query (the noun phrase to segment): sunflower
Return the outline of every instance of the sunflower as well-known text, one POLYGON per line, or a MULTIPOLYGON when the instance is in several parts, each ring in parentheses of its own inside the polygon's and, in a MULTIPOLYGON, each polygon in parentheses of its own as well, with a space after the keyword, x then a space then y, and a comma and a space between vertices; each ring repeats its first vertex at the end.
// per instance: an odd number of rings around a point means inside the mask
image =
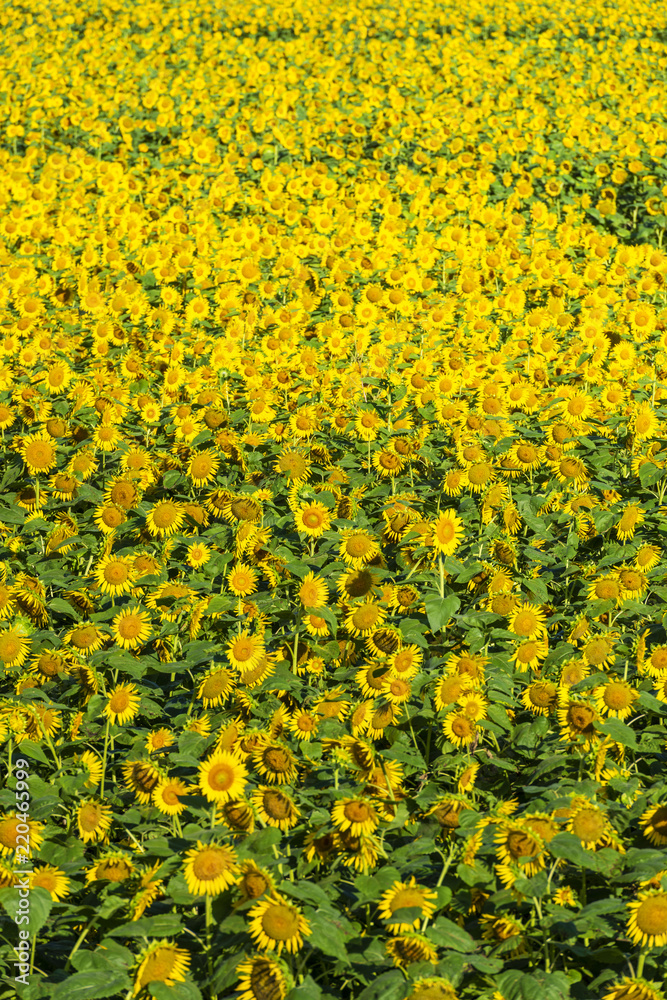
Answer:
POLYGON ((250 860, 240 863, 240 875, 236 883, 243 902, 259 899, 266 894, 273 894, 275 890, 274 882, 269 872, 265 869, 258 867, 254 861, 250 860))
POLYGON ((207 545, 198 541, 194 541, 188 545, 186 560, 188 565, 193 569, 197 569, 207 564, 210 560, 211 556, 211 552, 207 545))
POLYGON ((341 798, 334 804, 331 814, 333 824, 342 831, 349 831, 353 838, 372 833, 377 827, 379 822, 377 813, 372 802, 363 798, 341 798))
POLYGON ((150 509, 146 516, 146 525, 151 535, 160 538, 169 537, 180 530, 186 514, 181 503, 169 500, 161 500, 150 509))
POLYGON ((415 932, 391 938, 386 945, 386 950, 394 965, 400 967, 407 966, 415 962, 427 962, 433 964, 438 962, 438 954, 432 943, 424 936, 415 932))
POLYGON ((91 622, 83 622, 74 626, 64 635, 62 640, 66 645, 70 645, 82 653, 89 654, 102 648, 106 638, 105 633, 95 624, 91 622))
POLYGON ((151 983, 156 981, 161 982, 169 987, 178 982, 185 982, 185 976, 190 963, 190 956, 188 951, 180 948, 166 940, 152 942, 142 951, 138 960, 138 967, 135 975, 133 995, 137 994, 151 983))
POLYGON ((136 760, 134 761, 127 761, 122 765, 123 781, 125 787, 133 791, 137 800, 142 804, 148 804, 155 788, 162 779, 160 772, 150 760, 136 760))
POLYGON ((501 824, 494 837, 496 848, 496 853, 501 863, 507 866, 519 865, 524 875, 530 877, 534 875, 545 866, 543 841, 536 832, 524 823, 510 821, 501 824))
POLYGON ((284 949, 290 953, 295 953, 303 947, 303 938, 309 936, 312 932, 309 924, 301 914, 298 908, 285 898, 276 893, 271 897, 254 905, 248 913, 249 932, 258 947, 266 951, 275 951, 279 956, 284 949))
POLYGON ((479 763, 474 763, 467 766, 461 773, 458 779, 458 794, 465 794, 471 792, 475 785, 477 775, 480 765, 479 763))
POLYGON ((112 636, 116 644, 125 649, 133 649, 144 644, 149 638, 151 634, 151 618, 149 613, 137 606, 124 609, 114 617, 112 624, 112 636))
POLYGON ((380 918, 387 922, 387 929, 390 934, 399 934, 419 928, 420 919, 431 917, 436 908, 437 893, 425 887, 417 885, 415 878, 411 877, 407 882, 395 882, 381 897, 378 910, 380 918), (418 909, 421 914, 410 923, 400 922, 392 922, 394 913, 403 909, 418 909))
POLYGON ((103 711, 104 716, 109 719, 112 725, 123 725, 134 720, 138 713, 141 700, 136 684, 118 684, 109 694, 107 703, 103 711))
POLYGON ((452 555, 460 544, 465 534, 463 521, 455 514, 451 510, 441 511, 432 526, 432 545, 440 555, 452 555))
POLYGON ((188 890, 194 895, 217 895, 236 882, 239 869, 237 856, 234 848, 214 843, 204 844, 198 841, 196 847, 185 853, 184 873, 188 890))
POLYGON ((636 504, 626 505, 620 518, 616 524, 615 529, 616 536, 618 540, 624 543, 633 538, 636 529, 644 520, 644 514, 643 509, 636 504))
POLYGON ((216 817, 235 833, 242 834, 250 834, 254 831, 255 825, 255 817, 252 809, 249 803, 244 799, 231 799, 217 807, 216 817))
POLYGON ((199 766, 199 786, 206 799, 211 802, 222 803, 242 795, 246 784, 247 770, 242 761, 235 755, 220 751, 215 753, 199 766))
POLYGON ((111 534, 127 521, 127 514, 124 509, 116 505, 108 504, 104 504, 95 508, 94 515, 94 519, 97 526, 104 534, 111 534))
POLYGON ((29 654, 31 641, 24 626, 19 624, 0 632, 0 662, 6 668, 11 668, 23 665, 29 654))
POLYGON ((161 751, 174 745, 175 741, 173 734, 167 728, 160 728, 149 733, 146 739, 145 747, 149 753, 153 753, 161 751))
POLYGON ((311 466, 307 456, 298 451, 290 449, 284 449, 278 457, 274 466, 274 471, 280 475, 285 477, 290 485, 299 485, 306 482, 311 473, 311 466))
POLYGON ((66 877, 65 873, 56 867, 49 864, 42 864, 39 868, 35 868, 30 875, 30 889, 41 888, 50 893, 52 900, 59 901, 69 894, 70 879, 66 877))
POLYGON ((664 994, 656 983, 648 981, 643 978, 632 976, 623 978, 614 982, 609 989, 603 996, 601 1000, 665 1000, 664 994))
POLYGON ((243 630, 238 636, 227 643, 227 657, 234 668, 239 669, 242 673, 257 667, 265 653, 263 641, 257 636, 252 636, 243 630))
POLYGON ((87 775, 87 779, 85 783, 85 787, 90 788, 94 788, 100 783, 103 772, 103 763, 101 758, 93 751, 85 751, 76 762, 83 766, 87 775))
POLYGON ((345 564, 353 568, 359 569, 376 558, 381 550, 377 540, 369 533, 360 529, 346 529, 342 534, 338 551, 345 564))
POLYGON ((631 714, 635 700, 639 697, 638 691, 628 682, 621 679, 612 679, 604 684, 595 688, 593 694, 596 706, 601 714, 620 719, 624 719, 631 714))
POLYGON ((284 792, 272 787, 260 786, 252 796, 251 800, 256 809, 259 816, 265 824, 286 831, 298 824, 300 814, 291 797, 284 792))
POLYGON ((239 993, 238 1000, 283 1000, 294 984, 287 966, 280 960, 261 955, 247 958, 238 965, 236 970, 239 980, 237 989, 239 993))
POLYGON ((192 794, 192 789, 179 778, 161 780, 153 790, 151 798, 153 803, 162 814, 171 816, 178 815, 186 809, 186 804, 180 801, 180 797, 192 794))
POLYGON ((85 870, 86 883, 90 884, 95 881, 105 881, 113 883, 119 883, 130 879, 134 873, 135 869, 132 859, 123 852, 117 851, 105 855, 89 868, 85 870))
POLYGON ((158 612, 162 621, 175 622, 183 611, 192 607, 192 602, 195 592, 184 583, 177 580, 173 580, 163 584, 146 598, 146 603, 148 607, 158 612))
POLYGON ((468 718, 475 722, 479 721, 486 718, 489 703, 479 691, 463 692, 457 701, 463 714, 468 718))
POLYGON ((317 715, 310 711, 303 709, 298 709, 289 716, 287 723, 287 727, 292 734, 296 739, 308 741, 317 735, 318 727, 320 720, 317 715))
POLYGON ((18 450, 31 475, 35 476, 49 472, 56 465, 57 457, 57 446, 48 435, 32 434, 23 438, 18 450))
POLYGON ((594 579, 589 585, 587 589, 587 596, 589 601, 600 600, 604 601, 611 600, 618 606, 622 603, 623 595, 623 590, 617 573, 611 573, 594 579))
POLYGON ((552 682, 539 680, 532 683, 525 689, 521 697, 521 700, 524 707, 534 714, 543 715, 547 715, 556 707, 558 690, 556 684, 552 682))
POLYGON ((582 796, 578 796, 573 799, 570 807, 567 825, 567 830, 579 838, 585 848, 592 849, 606 845, 612 838, 608 818, 601 808, 582 796))
POLYGON ((326 607, 329 597, 329 590, 326 581, 312 572, 306 575, 301 584, 298 591, 298 598, 303 607, 307 609, 317 609, 326 607))
POLYGON ((210 450, 206 450, 193 455, 187 467, 187 474, 194 486, 199 487, 207 486, 215 477, 219 468, 220 460, 216 453, 210 450))
POLYGON ((645 544, 640 547, 635 556, 635 561, 634 565, 637 570, 644 573, 649 572, 659 564, 662 554, 661 548, 655 545, 645 544))
POLYGON ((114 597, 126 593, 132 589, 135 573, 132 558, 108 555, 100 561, 94 571, 94 578, 99 589, 104 593, 114 597))
POLYGON ((667 804, 659 804, 651 806, 644 811, 639 820, 644 836, 653 844, 660 847, 667 845, 667 804))
POLYGON ((546 617, 543 610, 539 606, 528 603, 523 603, 515 606, 509 616, 508 630, 525 640, 536 640, 544 633, 546 617))
POLYGON ((298 507, 295 513, 295 522, 298 531, 307 535, 312 538, 320 537, 325 531, 329 530, 331 523, 331 514, 328 508, 318 502, 311 502, 298 507))
POLYGON ((659 890, 647 890, 639 893, 636 901, 629 904, 630 915, 628 921, 627 933, 631 941, 635 944, 652 948, 656 946, 660 948, 667 944, 667 892, 659 890))
POLYGON ((369 637, 382 623, 387 615, 386 608, 376 601, 367 600, 348 611, 345 620, 345 625, 349 633, 355 636, 369 637))
MULTIPOLYGON (((433 977, 429 976, 415 980, 412 992, 408 995, 407 1000, 458 1000, 458 994, 448 979, 440 977, 433 977)), ((496 1000, 501 1000, 499 993, 495 995, 496 1000)))
POLYGON ((5 814, 0 816, 0 857, 4 855, 16 855, 17 851, 25 853, 24 846, 26 840, 29 846, 28 853, 39 852, 44 839, 43 833, 44 825, 31 819, 25 819, 24 814, 5 814), (26 824, 29 828, 27 833, 23 828, 26 824), (22 833, 18 832, 17 827, 21 827, 22 833))
POLYGON ((226 578, 231 593, 239 597, 243 597, 256 592, 258 580, 258 574, 255 569, 241 562, 236 564, 227 575, 226 578))
POLYGON ((586 701, 567 696, 561 700, 557 712, 558 720, 561 731, 560 740, 567 742, 581 743, 584 749, 588 749, 600 738, 593 724, 598 720, 598 714, 595 706, 586 701))
POLYGON ((252 760, 255 768, 269 783, 284 784, 293 782, 297 774, 297 762, 288 747, 276 742, 262 738, 252 752, 252 760))
POLYGON ((615 655, 615 642, 618 638, 617 633, 608 633, 604 635, 596 635, 589 639, 585 644, 582 651, 584 659, 587 664, 600 669, 609 666, 615 655))
POLYGON ((111 808, 103 803, 93 800, 88 800, 80 805, 77 811, 77 825, 80 838, 85 843, 106 842, 108 838, 108 832, 110 828, 113 816, 111 808))
POLYGON ((477 734, 477 729, 474 721, 463 711, 448 713, 443 722, 442 729, 445 737, 457 746, 468 746, 475 741, 477 734))

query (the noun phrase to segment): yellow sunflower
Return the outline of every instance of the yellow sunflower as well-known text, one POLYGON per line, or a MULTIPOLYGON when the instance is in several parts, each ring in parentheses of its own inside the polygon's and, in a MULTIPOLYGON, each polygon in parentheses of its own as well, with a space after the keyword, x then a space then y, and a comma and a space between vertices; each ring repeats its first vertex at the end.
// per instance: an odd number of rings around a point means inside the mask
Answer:
POLYGON ((275 951, 279 956, 283 950, 294 954, 303 947, 303 939, 312 933, 311 927, 295 905, 277 893, 271 897, 261 901, 253 906, 248 913, 249 932, 258 947, 266 951, 275 951))
POLYGON ((204 844, 198 841, 196 847, 185 853, 184 873, 187 886, 192 895, 217 895, 236 882, 239 869, 237 855, 233 848, 215 843, 204 844))

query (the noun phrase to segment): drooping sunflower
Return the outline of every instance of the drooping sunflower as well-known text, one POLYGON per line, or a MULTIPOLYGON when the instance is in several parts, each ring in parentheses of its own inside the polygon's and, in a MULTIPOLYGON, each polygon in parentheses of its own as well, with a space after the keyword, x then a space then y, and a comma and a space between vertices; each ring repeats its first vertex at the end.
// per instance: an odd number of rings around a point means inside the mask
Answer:
POLYGON ((268 870, 260 867, 252 860, 241 862, 240 869, 240 874, 236 884, 243 902, 259 899, 266 894, 273 894, 275 890, 274 880, 268 870))
POLYGON ((152 793, 162 778, 160 771, 150 760, 142 760, 126 761, 121 768, 125 787, 134 792, 136 799, 142 804, 148 804, 151 800, 152 793))
POLYGON ((239 980, 237 989, 239 993, 238 1000, 283 1000, 293 985, 293 980, 287 967, 282 960, 261 955, 247 958, 238 965, 236 970, 239 980))
POLYGON ((571 742, 580 743, 584 749, 589 749, 599 739, 599 735, 595 729, 594 723, 599 717, 595 706, 588 701, 570 696, 566 691, 565 696, 560 699, 557 713, 561 734, 560 739, 565 742, 571 742))
POLYGON ((262 737, 252 752, 252 758, 253 764, 257 771, 271 784, 292 784, 298 772, 298 765, 296 759, 287 746, 262 737))
POLYGON ((667 804, 663 803, 648 807, 641 816, 639 820, 639 824, 642 829, 644 835, 650 842, 659 847, 667 846, 667 804))
POLYGON ((399 934, 419 928, 421 919, 432 916, 436 908, 437 893, 423 886, 416 884, 416 878, 412 877, 406 882, 395 882, 381 897, 378 910, 380 918, 387 921, 387 929, 390 934, 399 934), (402 909, 418 909, 421 914, 410 923, 399 921, 393 923, 392 918, 395 912, 402 909))
POLYGON ((424 936, 414 932, 390 938, 386 945, 386 950, 394 965, 400 967, 409 965, 415 962, 428 962, 435 964, 438 959, 438 954, 432 943, 424 936))
POLYGON ((285 950, 290 953, 295 953, 303 947, 303 939, 312 933, 311 927, 295 905, 277 893, 270 898, 262 900, 251 908, 248 914, 249 932, 258 947, 266 951, 274 951, 279 955, 285 950))
POLYGON ((130 879, 135 871, 135 867, 130 856, 121 851, 115 851, 106 854, 85 871, 86 883, 90 884, 95 881, 105 881, 113 883, 119 883, 130 879))
POLYGON ((141 699, 136 684, 129 683, 118 685, 110 691, 106 706, 103 711, 104 716, 109 719, 112 725, 122 725, 135 719, 139 712, 140 703, 141 699))
POLYGON ((204 844, 198 841, 196 847, 185 853, 184 874, 188 889, 194 895, 217 895, 236 882, 239 868, 236 852, 232 847, 215 843, 204 844))
POLYGON ((251 800, 263 822, 270 826, 286 831, 292 828, 298 823, 300 815, 299 811, 291 797, 283 790, 268 786, 260 786, 252 796, 251 800))
POLYGON ((603 996, 601 1000, 665 1000, 665 996, 658 984, 639 977, 632 976, 623 978, 615 981, 603 996))
POLYGON ((244 764, 236 755, 220 751, 215 753, 199 766, 199 787, 206 798, 211 802, 222 803, 238 797, 243 794, 247 780, 247 770, 244 764))
POLYGON ((187 972, 190 962, 189 952, 166 940, 162 940, 153 942, 142 951, 138 958, 138 967, 135 974, 133 994, 137 996, 149 983, 157 981, 169 986, 179 982, 185 982, 187 972))
POLYGON ((636 529, 644 520, 644 511, 639 505, 632 503, 625 506, 623 510, 622 514, 615 527, 616 538, 623 543, 632 539, 636 529))
MULTIPOLYGON (((428 977, 421 977, 415 981, 414 988, 406 1000, 458 1000, 458 994, 450 981, 442 977, 428 977)), ((496 994, 493 1000, 501 1000, 500 994, 496 994)))
POLYGON ((583 796, 576 796, 570 805, 567 829, 581 840, 583 846, 592 849, 605 845, 613 841, 613 831, 610 826, 609 820, 602 807, 583 796))

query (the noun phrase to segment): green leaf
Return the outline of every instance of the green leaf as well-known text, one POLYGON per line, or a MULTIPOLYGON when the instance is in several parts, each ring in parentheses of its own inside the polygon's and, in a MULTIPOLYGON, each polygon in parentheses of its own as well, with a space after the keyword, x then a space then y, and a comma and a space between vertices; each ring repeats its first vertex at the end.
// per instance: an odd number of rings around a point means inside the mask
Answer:
POLYGON ((21 753, 33 759, 45 764, 49 765, 49 760, 46 756, 40 745, 31 740, 23 740, 20 745, 20 749, 21 753))
POLYGON ((148 984, 148 989, 151 995, 157 1000, 202 1000, 202 995, 200 990, 194 983, 189 981, 183 982, 175 982, 168 987, 164 982, 154 981, 148 984))
POLYGON ((632 748, 636 748, 637 744, 636 734, 632 728, 617 718, 608 718, 604 722, 596 723, 594 728, 609 736, 617 743, 632 748))
POLYGON ((15 507, 10 507, 0 506, 0 522, 7 524, 23 525, 25 519, 25 510, 17 506, 15 507))
POLYGON ((301 985, 291 990, 287 995, 286 1000, 318 1000, 322 997, 322 993, 318 984, 308 974, 301 985))
POLYGON ((665 474, 665 470, 657 466, 650 462, 646 462, 640 466, 638 473, 643 488, 656 484, 665 474))
POLYGON ((622 857, 615 851, 608 849, 597 852, 590 851, 583 848, 579 837, 570 833, 559 833, 549 843, 549 850, 556 857, 565 859, 571 864, 586 868, 608 876, 623 865, 622 857))
POLYGON ((53 903, 50 893, 41 888, 34 888, 30 890, 27 899, 19 896, 19 887, 15 888, 7 888, 0 890, 0 904, 16 926, 20 929, 27 930, 31 937, 36 934, 46 923, 49 917, 53 903))
POLYGON ((436 945, 462 953, 470 953, 475 951, 475 943, 470 934, 453 922, 444 917, 439 917, 436 921, 428 930, 427 935, 436 945))
POLYGON ((357 1000, 397 1000, 404 996, 403 986, 404 982, 403 975, 397 970, 391 970, 380 975, 367 987, 357 996, 357 1000))
POLYGON ((51 995, 53 1000, 97 1000, 101 998, 113 997, 131 988, 132 984, 128 975, 120 972, 95 970, 76 973, 58 984, 51 995))
POLYGON ((176 914, 160 914, 152 917, 142 917, 135 921, 128 922, 107 932, 109 937, 124 937, 128 938, 137 937, 159 938, 179 935, 184 930, 180 919, 176 914))
POLYGON ((78 610, 73 607, 70 603, 60 598, 55 598, 49 602, 47 606, 52 610, 78 620, 82 619, 78 610))
POLYGON ((457 612, 460 607, 460 600, 455 594, 451 594, 445 597, 435 596, 425 598, 424 604, 430 628, 434 634, 444 628, 451 617, 457 612))
POLYGON ((308 940, 312 947, 321 951, 330 956, 341 960, 347 964, 351 963, 346 948, 345 936, 338 925, 337 915, 329 909, 320 909, 314 912, 309 911, 307 917, 313 932, 312 936, 308 940))

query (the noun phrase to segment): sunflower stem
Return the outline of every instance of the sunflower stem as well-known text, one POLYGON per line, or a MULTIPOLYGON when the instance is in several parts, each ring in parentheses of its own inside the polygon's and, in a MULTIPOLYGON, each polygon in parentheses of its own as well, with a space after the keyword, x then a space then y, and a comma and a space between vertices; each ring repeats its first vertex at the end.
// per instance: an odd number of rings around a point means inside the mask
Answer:
POLYGON ((642 949, 639 956, 637 967, 637 971, 636 975, 638 979, 641 977, 643 973, 646 956, 646 950, 642 949))
POLYGON ((36 944, 36 940, 37 934, 35 933, 32 938, 31 956, 30 963, 30 975, 32 975, 34 968, 35 962, 36 944))
POLYGON ((104 789, 106 773, 108 749, 109 743, 110 719, 107 718, 104 743, 102 767, 102 773, 100 787, 100 798, 103 799, 104 795, 104 789))
MULTIPOLYGON (((205 899, 206 946, 207 960, 209 983, 212 986, 213 972, 212 951, 211 947, 212 929, 213 918, 212 911, 212 897, 207 892, 205 899)), ((211 991, 211 1000, 216 1000, 216 995, 211 991)))
POLYGON ((442 554, 439 554, 439 572, 440 582, 439 580, 440 597, 444 599, 444 566, 442 554))

